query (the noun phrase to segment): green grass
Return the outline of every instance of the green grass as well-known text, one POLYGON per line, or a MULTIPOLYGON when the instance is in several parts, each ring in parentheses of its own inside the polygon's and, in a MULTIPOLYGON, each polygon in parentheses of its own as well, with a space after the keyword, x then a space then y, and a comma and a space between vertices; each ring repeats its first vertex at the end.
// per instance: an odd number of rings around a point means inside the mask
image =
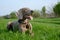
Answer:
POLYGON ((24 35, 20 34, 22 33, 16 32, 11 32, 13 31, 8 32, 6 28, 8 21, 13 21, 17 19, 0 19, 0 40, 60 40, 60 18, 50 18, 46 19, 48 18, 43 19, 37 18, 31 21, 29 22, 31 22, 33 27, 34 34, 33 38, 32 36, 24 35))

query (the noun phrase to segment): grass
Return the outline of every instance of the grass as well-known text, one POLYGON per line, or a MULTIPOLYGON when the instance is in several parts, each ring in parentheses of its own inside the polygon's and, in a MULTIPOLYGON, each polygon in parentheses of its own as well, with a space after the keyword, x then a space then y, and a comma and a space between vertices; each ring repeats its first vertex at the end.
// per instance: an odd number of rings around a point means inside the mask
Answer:
POLYGON ((6 28, 8 21, 13 21, 17 19, 0 19, 0 40, 60 40, 60 18, 50 18, 46 19, 48 18, 43 19, 37 18, 31 21, 29 22, 31 22, 33 27, 34 35, 33 37, 26 35, 22 35, 21 33, 17 32, 11 32, 13 31, 8 32, 6 28))

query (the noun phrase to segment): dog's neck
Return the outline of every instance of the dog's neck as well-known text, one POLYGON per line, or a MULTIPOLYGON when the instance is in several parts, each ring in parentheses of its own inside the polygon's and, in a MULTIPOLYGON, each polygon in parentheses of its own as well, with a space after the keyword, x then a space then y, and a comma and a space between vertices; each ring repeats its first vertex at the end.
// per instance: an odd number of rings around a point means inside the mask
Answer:
POLYGON ((27 19, 20 19, 19 18, 18 23, 28 23, 30 21, 27 19))

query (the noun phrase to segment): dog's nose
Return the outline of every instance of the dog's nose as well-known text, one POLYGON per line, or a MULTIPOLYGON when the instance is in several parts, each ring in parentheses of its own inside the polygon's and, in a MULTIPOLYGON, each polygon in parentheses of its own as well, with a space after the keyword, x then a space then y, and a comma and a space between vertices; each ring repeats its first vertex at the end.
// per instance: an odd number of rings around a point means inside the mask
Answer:
POLYGON ((31 10, 31 13, 33 13, 33 10, 31 10))
POLYGON ((31 16, 33 14, 33 10, 31 10, 31 16))

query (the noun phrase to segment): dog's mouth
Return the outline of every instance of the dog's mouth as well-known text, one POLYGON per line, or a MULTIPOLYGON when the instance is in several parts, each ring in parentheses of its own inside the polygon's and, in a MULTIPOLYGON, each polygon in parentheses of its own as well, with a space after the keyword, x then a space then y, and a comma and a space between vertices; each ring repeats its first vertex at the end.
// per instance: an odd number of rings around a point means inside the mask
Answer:
POLYGON ((33 20, 33 17, 31 16, 26 17, 31 20, 33 20))

